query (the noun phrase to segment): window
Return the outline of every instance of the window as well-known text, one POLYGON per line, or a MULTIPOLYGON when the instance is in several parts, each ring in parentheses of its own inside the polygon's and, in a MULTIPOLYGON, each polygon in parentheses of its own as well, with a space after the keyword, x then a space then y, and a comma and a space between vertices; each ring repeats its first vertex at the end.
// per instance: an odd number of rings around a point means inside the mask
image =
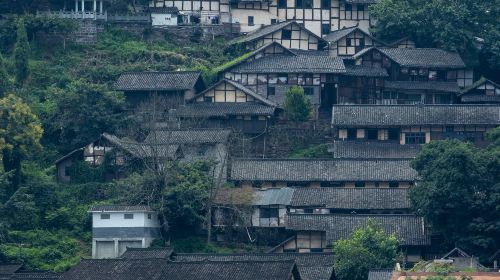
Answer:
POLYGON ((285 40, 290 40, 292 36, 292 31, 288 29, 283 29, 282 32, 282 39, 285 40))
POLYGON ((100 217, 102 219, 110 219, 110 214, 101 214, 100 217))
POLYGON ((357 181, 359 182, 355 182, 355 187, 360 188, 361 188, 365 187, 365 182, 357 181))
POLYGON ((278 8, 287 8, 287 0, 278 0, 278 8))
POLYGON ((399 183, 397 182, 389 182, 389 187, 392 188, 397 188, 399 185, 399 183))
POLYGON ((321 8, 323 9, 327 9, 331 8, 331 0, 321 0, 321 8))
POLYGON ((330 33, 330 25, 328 24, 323 24, 322 23, 321 28, 322 35, 325 35, 330 33))
POLYGON ((204 102, 208 102, 209 103, 213 102, 213 97, 207 96, 204 97, 204 102))
POLYGON ((410 133, 405 133, 405 143, 408 144, 425 144, 425 132, 414 132, 410 133))
POLYGON ((254 26, 254 17, 252 16, 248 16, 248 26, 254 26))
POLYGON ((363 4, 358 4, 357 7, 357 11, 364 11, 364 7, 365 8, 363 4))
POLYGON ((357 133, 357 129, 353 128, 350 128, 346 131, 348 131, 348 139, 352 140, 356 139, 357 133))
POLYGON ((312 253, 319 253, 323 252, 323 249, 321 248, 311 248, 310 251, 312 253))
POLYGON ((278 218, 279 216, 279 209, 277 208, 260 208, 260 218, 278 218))
POLYGON ((152 219, 152 214, 148 214, 147 217, 148 219, 152 219))
POLYGON ((270 96, 274 96, 275 94, 275 87, 268 87, 267 90, 267 95, 270 96))
POLYGON ((359 45, 358 46, 362 48, 366 47, 365 46, 365 39, 364 38, 360 38, 359 41, 359 45))
POLYGON ((295 7, 297 8, 301 8, 302 6, 302 0, 295 0, 295 7))
POLYGON ((306 208, 305 210, 304 208, 304 214, 313 214, 314 210, 310 208, 306 208))
POLYGON ((352 5, 350 4, 345 4, 345 11, 352 11, 352 5))
POLYGON ((278 84, 287 84, 288 82, 288 76, 285 72, 284 74, 282 73, 283 74, 278 74, 278 84))
POLYGON ((277 19, 271 19, 271 24, 276 24, 277 23, 277 19))
POLYGON ((437 80, 438 76, 437 78, 437 71, 429 71, 428 79, 431 80, 437 80))
POLYGON ((310 96, 314 95, 314 88, 309 87, 305 87, 307 88, 304 88, 304 93, 306 96, 310 96))
POLYGON ((351 47, 353 44, 353 39, 349 38, 347 38, 346 41, 346 45, 347 47, 351 47))
POLYGON ((312 8, 313 6, 313 0, 295 0, 296 8, 312 8))
POLYGON ((398 129, 389 129, 388 132, 388 139, 391 140, 399 140, 400 138, 400 130, 398 129))
POLYGON ((124 214, 124 219, 133 219, 134 218, 134 214, 124 214))
POLYGON ((367 136, 366 137, 367 139, 372 140, 377 140, 378 138, 378 130, 376 129, 366 129, 367 136))

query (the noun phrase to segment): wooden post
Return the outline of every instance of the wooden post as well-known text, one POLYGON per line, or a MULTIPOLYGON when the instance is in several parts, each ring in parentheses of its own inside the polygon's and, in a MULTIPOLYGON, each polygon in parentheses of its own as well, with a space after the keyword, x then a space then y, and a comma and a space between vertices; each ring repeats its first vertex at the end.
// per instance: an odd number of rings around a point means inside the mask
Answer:
POLYGON ((75 8, 74 12, 77 13, 78 11, 78 0, 73 1, 75 2, 75 8))
POLYGON ((97 18, 97 4, 96 0, 94 0, 93 3, 93 10, 94 20, 98 19, 97 18))
POLYGON ((85 1, 83 0, 81 1, 82 7, 81 8, 82 14, 82 18, 84 18, 85 14, 85 1))
POLYGON ((103 0, 100 0, 100 9, 99 9, 101 14, 103 14, 103 0))

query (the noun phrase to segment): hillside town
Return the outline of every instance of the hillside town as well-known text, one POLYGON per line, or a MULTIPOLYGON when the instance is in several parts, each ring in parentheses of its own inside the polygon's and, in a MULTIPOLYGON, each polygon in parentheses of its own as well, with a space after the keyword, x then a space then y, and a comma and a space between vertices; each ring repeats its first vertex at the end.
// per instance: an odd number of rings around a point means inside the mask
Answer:
MULTIPOLYGON (((151 1, 97 0, 48 1, 36 4, 31 1, 0 1, 0 118, 0 145, 3 167, 0 177, 0 279, 94 280, 185 279, 360 280, 449 279, 500 280, 500 68, 499 38, 478 34, 462 39, 429 41, 426 33, 468 33, 453 26, 408 31, 392 21, 413 4, 406 0, 155 0, 151 1)), ((499 4, 489 0, 466 8, 457 4, 457 13, 467 9, 485 9, 475 24, 500 32, 499 4)), ((427 17, 447 22, 438 12, 427 17)))

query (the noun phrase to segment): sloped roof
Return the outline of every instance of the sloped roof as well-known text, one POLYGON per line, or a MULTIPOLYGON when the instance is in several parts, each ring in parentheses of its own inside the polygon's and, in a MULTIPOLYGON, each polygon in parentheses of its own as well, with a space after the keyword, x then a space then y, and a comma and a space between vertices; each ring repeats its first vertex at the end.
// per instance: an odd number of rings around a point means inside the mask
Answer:
POLYGON ((255 194, 254 205, 290 205, 291 200, 294 192, 294 189, 286 187, 282 188, 278 188, 262 189, 258 190, 255 194))
POLYGON ((480 79, 475 82, 471 85, 467 87, 462 90, 461 94, 465 94, 474 89, 486 83, 490 83, 494 86, 498 88, 500 88, 500 85, 484 77, 481 77, 480 79))
POLYGON ((149 212, 153 211, 149 206, 145 205, 95 205, 90 208, 88 212, 149 212))
POLYGON ((384 54, 399 65, 406 67, 418 67, 441 68, 465 68, 465 64, 458 53, 446 51, 441 49, 431 48, 375 48, 384 54))
POLYGON ((470 92, 478 87, 488 83, 494 86, 495 88, 500 89, 500 85, 490 80, 483 77, 477 81, 470 86, 463 89, 461 93, 459 94, 461 102, 466 103, 480 102, 485 103, 499 103, 500 101, 500 95, 498 94, 489 95, 483 94, 473 94, 470 92))
POLYGON ((22 264, 0 264, 0 279, 10 279, 11 275, 12 275, 22 267, 22 264))
POLYGON ((114 86, 115 90, 132 91, 169 90, 186 90, 193 89, 198 81, 201 77, 201 72, 197 71, 172 71, 168 72, 134 72, 121 74, 114 86))
POLYGON ((436 91, 450 93, 459 93, 460 89, 457 82, 428 81, 427 81, 385 81, 384 88, 388 89, 405 90, 423 90, 436 91))
POLYGON ((174 252, 173 248, 128 248, 125 252, 121 257, 121 258, 128 259, 148 259, 152 258, 157 259, 169 259, 173 253, 174 252))
POLYGON ((297 272, 296 266, 293 260, 274 261, 245 261, 191 262, 171 262, 167 260, 159 259, 94 259, 90 260, 82 260, 79 264, 63 274, 62 280, 135 280, 139 279, 160 280, 168 279, 169 280, 231 280, 235 279, 242 280, 267 279, 270 280, 289 280, 293 272, 297 272))
POLYGON ((500 105, 334 105, 332 111, 332 126, 372 126, 376 127, 389 126, 428 125, 496 125, 500 124, 500 105))
POLYGON ((359 158, 363 159, 370 158, 405 158, 410 159, 415 158, 421 149, 421 145, 414 145, 410 144, 402 145, 398 143, 371 142, 355 141, 334 141, 329 151, 332 153, 334 158, 359 158))
POLYGON ((387 234, 395 234, 401 245, 430 245, 430 236, 426 229, 423 218, 412 215, 395 214, 393 215, 365 215, 343 214, 288 214, 286 228, 298 231, 325 231, 327 242, 331 244, 337 240, 349 238, 356 228, 366 226, 369 220, 380 224, 387 234))
POLYGON ((342 58, 338 57, 311 55, 302 54, 297 56, 283 55, 276 55, 264 57, 238 65, 230 70, 231 72, 240 73, 345 73, 346 71, 342 58))
POLYGON ((259 39, 273 33, 286 27, 290 25, 294 24, 298 26, 309 33, 310 34, 318 39, 318 40, 323 41, 323 39, 312 32, 306 28, 294 21, 286 21, 284 22, 278 23, 270 25, 264 26, 261 28, 257 30, 251 32, 246 35, 243 36, 235 39, 230 42, 230 44, 245 43, 251 42, 259 39))
POLYGON ((61 278, 62 277, 62 273, 47 272, 20 272, 22 273, 17 273, 13 274, 11 278, 8 279, 13 280, 28 280, 32 279, 41 280, 56 280, 61 278))
POLYGON ((385 209, 408 209, 411 207, 408 195, 408 189, 404 188, 296 188, 293 193, 290 205, 296 207, 320 206, 332 209, 360 210, 385 209))
POLYGON ((298 182, 335 181, 341 182, 346 181, 413 181, 417 180, 417 172, 410 167, 410 161, 405 159, 336 159, 330 160, 308 159, 233 159, 231 171, 231 180, 240 181, 275 181, 298 182))
POLYGON ((152 131, 146 138, 144 142, 146 143, 167 144, 186 144, 219 143, 225 143, 228 139, 231 132, 230 130, 222 129, 192 129, 188 130, 162 130, 152 131))
POLYGON ((253 102, 196 102, 180 107, 175 111, 174 115, 178 117, 196 117, 198 118, 203 117, 217 117, 240 116, 273 116, 276 109, 275 107, 268 106, 253 102))
POLYGON ((246 94, 253 97, 254 98, 259 102, 265 105, 274 107, 278 106, 273 101, 269 100, 262 96, 256 93, 252 90, 241 84, 232 80, 227 79, 223 79, 216 83, 214 85, 200 93, 191 98, 189 101, 192 101, 217 87, 218 86, 223 83, 227 83, 242 91, 246 94))
POLYGON ((303 280, 328 280, 332 279, 333 273, 334 253, 241 253, 239 254, 177 254, 173 257, 175 261, 245 261, 249 260, 272 261, 285 260, 294 259, 303 280))
POLYGON ((105 134, 102 135, 104 139, 106 139, 111 143, 115 145, 125 151, 129 153, 133 156, 139 158, 150 158, 154 157, 163 158, 175 158, 179 149, 179 145, 173 144, 164 144, 154 145, 146 143, 139 143, 133 140, 121 139, 113 135, 105 134))
MULTIPOLYGON (((352 27, 349 27, 330 32, 330 33, 323 37, 324 40, 330 43, 336 42, 342 38, 352 33, 352 32, 359 31, 369 37, 373 40, 384 45, 385 45, 385 43, 378 39, 373 37, 373 36, 364 30, 356 26, 352 27)), ((372 2, 375 0, 351 0, 351 3, 357 3, 372 2)), ((349 3, 349 0, 345 2, 349 3)))
POLYGON ((360 65, 345 65, 346 70, 345 75, 350 76, 374 77, 388 77, 389 75, 386 69, 381 67, 372 67, 360 65))
POLYGON ((370 270, 368 276, 368 280, 390 280, 392 279, 393 269, 377 269, 375 270, 370 270))
POLYGON ((177 14, 179 11, 177 7, 148 7, 148 10, 152 13, 172 13, 177 14))

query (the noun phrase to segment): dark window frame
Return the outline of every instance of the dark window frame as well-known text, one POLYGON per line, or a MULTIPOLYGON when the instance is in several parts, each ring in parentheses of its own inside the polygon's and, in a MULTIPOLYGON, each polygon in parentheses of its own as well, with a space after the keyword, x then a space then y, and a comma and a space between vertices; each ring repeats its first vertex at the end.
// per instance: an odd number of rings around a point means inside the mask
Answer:
POLYGON ((124 219, 134 219, 134 214, 132 213, 125 213, 124 215, 124 219))

